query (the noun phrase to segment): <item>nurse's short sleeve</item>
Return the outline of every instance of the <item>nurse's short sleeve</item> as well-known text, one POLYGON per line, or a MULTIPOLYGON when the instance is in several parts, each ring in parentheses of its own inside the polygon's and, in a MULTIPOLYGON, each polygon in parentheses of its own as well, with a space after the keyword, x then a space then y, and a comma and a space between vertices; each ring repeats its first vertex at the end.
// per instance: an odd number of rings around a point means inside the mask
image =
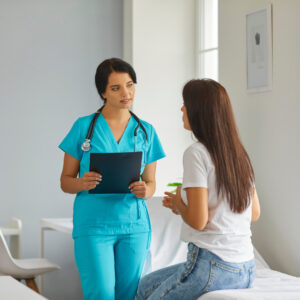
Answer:
POLYGON ((198 149, 193 147, 189 147, 185 152, 183 158, 183 166, 184 170, 183 175, 183 183, 182 188, 195 187, 199 187, 208 188, 208 172, 205 161, 206 157, 204 153, 198 149))
POLYGON ((77 119, 68 133, 61 143, 60 142, 59 148, 73 157, 79 160, 81 160, 83 152, 81 149, 82 140, 81 139, 80 123, 80 119, 77 119))
POLYGON ((151 125, 151 130, 150 134, 149 143, 150 144, 147 151, 147 164, 149 164, 158 160, 166 156, 166 155, 162 147, 161 143, 157 134, 154 128, 151 125))

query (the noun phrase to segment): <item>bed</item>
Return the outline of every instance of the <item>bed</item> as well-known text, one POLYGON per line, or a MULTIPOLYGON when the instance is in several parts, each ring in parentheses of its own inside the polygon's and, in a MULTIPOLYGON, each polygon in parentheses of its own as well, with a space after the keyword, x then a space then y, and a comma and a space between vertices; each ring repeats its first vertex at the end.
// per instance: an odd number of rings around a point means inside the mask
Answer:
MULTIPOLYGON (((153 231, 150 250, 145 263, 143 274, 144 275, 161 268, 185 261, 187 249, 186 243, 180 241, 179 236, 181 225, 181 221, 180 217, 173 214, 161 204, 162 198, 158 197, 154 197, 147 201, 148 209, 153 231)), ((300 278, 292 276, 272 270, 261 256, 255 248, 256 272, 256 278, 254 282, 253 288, 249 289, 233 290, 221 290, 208 293, 200 297, 199 300, 289 300, 300 300, 300 278)))

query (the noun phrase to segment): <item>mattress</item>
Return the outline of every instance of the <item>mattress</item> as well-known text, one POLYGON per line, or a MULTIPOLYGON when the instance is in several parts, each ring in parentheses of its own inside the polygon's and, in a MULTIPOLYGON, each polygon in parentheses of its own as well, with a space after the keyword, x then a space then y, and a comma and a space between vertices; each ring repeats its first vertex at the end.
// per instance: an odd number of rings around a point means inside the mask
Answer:
POLYGON ((253 285, 253 288, 248 289, 232 290, 221 290, 208 293, 198 298, 200 300, 300 300, 300 278, 291 276, 286 274, 282 273, 266 268, 256 269, 256 278, 253 285))

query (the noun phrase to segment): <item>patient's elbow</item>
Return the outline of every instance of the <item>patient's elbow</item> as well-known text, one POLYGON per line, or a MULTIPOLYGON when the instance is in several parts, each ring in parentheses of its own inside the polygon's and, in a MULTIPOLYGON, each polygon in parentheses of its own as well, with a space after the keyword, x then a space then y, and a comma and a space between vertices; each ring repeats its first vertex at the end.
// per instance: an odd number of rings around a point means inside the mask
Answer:
POLYGON ((191 227, 199 231, 202 231, 205 227, 205 225, 199 225, 198 224, 191 226, 191 227))
POLYGON ((207 224, 207 220, 195 219, 197 220, 191 220, 188 222, 189 226, 190 226, 194 229, 200 231, 202 231, 205 227, 207 224))
POLYGON ((208 211, 202 210, 198 211, 194 209, 190 209, 188 208, 186 213, 185 218, 186 223, 194 229, 200 231, 202 231, 206 226, 208 222, 208 211))
POLYGON ((252 209, 252 216, 251 221, 254 222, 258 220, 260 216, 260 209, 259 207, 256 209, 252 209))

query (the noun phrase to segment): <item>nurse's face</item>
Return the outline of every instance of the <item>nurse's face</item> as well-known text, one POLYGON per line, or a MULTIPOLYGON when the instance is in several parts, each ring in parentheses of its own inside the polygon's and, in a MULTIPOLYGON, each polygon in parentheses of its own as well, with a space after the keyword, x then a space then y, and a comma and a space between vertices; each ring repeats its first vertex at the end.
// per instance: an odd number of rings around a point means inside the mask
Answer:
POLYGON ((191 130, 191 129, 188 118, 186 108, 184 105, 181 108, 182 113, 183 111, 182 121, 183 119, 183 125, 186 130, 191 130))
POLYGON ((106 100, 106 104, 115 108, 123 109, 126 108, 128 109, 132 104, 134 99, 135 91, 135 86, 133 81, 129 74, 124 72, 112 72, 108 78, 108 83, 105 91, 102 95, 106 100))

